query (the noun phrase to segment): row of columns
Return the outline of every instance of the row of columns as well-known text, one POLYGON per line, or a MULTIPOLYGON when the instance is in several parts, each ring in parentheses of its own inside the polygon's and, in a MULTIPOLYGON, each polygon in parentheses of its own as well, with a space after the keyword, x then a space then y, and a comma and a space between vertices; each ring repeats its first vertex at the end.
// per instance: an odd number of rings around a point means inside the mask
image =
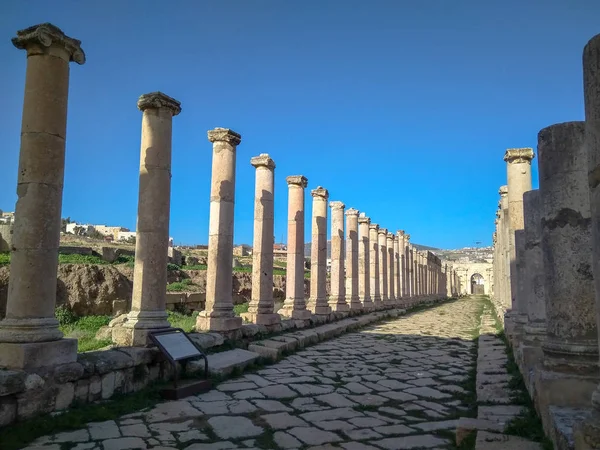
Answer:
POLYGON ((500 189, 500 200, 494 236, 494 301, 506 310, 505 327, 547 433, 556 437, 552 407, 592 408, 594 413, 585 420, 575 419, 575 449, 600 448, 600 382, 598 340, 600 301, 600 197, 600 34, 588 42, 583 53, 585 120, 556 124, 543 129, 538 134, 537 154, 538 158, 539 189, 532 190, 531 165, 534 155, 532 149, 509 149, 505 155, 508 183, 500 189))

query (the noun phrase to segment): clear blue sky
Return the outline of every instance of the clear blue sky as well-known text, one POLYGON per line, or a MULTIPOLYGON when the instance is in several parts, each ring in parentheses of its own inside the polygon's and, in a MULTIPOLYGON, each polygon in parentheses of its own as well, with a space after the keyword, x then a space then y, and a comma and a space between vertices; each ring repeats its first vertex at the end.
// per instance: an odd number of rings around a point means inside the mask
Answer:
MULTIPOLYGON (((249 158, 265 151, 276 161, 275 235, 278 242, 287 232, 287 175, 302 174, 309 178, 309 189, 321 185, 329 189, 331 198, 361 210, 382 226, 409 231, 413 242, 445 248, 472 246, 475 240, 490 245, 499 187, 507 180, 502 156, 506 147, 536 147, 538 130, 553 123, 583 119, 581 52, 586 42, 600 31, 600 2, 596 0, 508 0, 492 2, 477 0, 361 1, 351 0, 153 1, 149 0, 43 1, 3 0, 0 6, 0 95, 3 101, 0 125, 0 209, 14 211, 26 55, 9 42, 17 30, 48 20, 82 42, 88 61, 82 66, 71 64, 71 72, 63 214, 81 222, 136 227, 141 114, 135 106, 139 94, 159 90, 181 101, 183 112, 174 118, 172 182, 171 233, 177 243, 207 243, 211 150, 205 131, 218 126, 232 128, 243 136, 238 151, 235 224, 235 243, 252 243, 254 171, 249 158)), ((310 235, 311 197, 307 194, 307 241, 310 235)), ((534 184, 537 188, 537 165, 534 159, 534 184)))

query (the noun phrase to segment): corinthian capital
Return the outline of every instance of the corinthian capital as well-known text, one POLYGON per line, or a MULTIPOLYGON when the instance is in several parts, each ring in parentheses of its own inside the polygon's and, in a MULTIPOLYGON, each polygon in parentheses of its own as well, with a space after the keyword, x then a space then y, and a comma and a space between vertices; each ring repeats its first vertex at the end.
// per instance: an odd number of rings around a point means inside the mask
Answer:
POLYGON ((49 23, 42 23, 17 31, 17 36, 12 38, 12 42, 15 47, 19 49, 24 49, 28 51, 28 55, 44 53, 52 46, 61 47, 67 52, 69 61, 73 61, 81 65, 85 63, 86 59, 85 54, 81 47, 81 41, 67 36, 64 33, 61 29, 49 23))

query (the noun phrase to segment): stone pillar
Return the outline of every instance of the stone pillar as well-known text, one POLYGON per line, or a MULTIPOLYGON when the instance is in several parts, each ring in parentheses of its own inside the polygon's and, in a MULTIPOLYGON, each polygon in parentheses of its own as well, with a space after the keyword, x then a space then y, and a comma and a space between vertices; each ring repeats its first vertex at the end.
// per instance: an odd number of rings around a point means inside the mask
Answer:
POLYGON ((543 340, 546 329, 546 311, 544 291, 544 272, 542 252, 540 243, 541 239, 541 195, 539 189, 525 192, 524 197, 525 252, 526 268, 527 276, 525 280, 525 296, 527 303, 528 324, 523 329, 530 339, 543 340))
POLYGON ((211 182, 208 254, 207 263, 207 281, 205 310, 200 313, 197 319, 196 328, 200 330, 223 331, 232 331, 240 328, 242 324, 242 317, 236 317, 233 311, 232 290, 233 238, 235 181, 236 147, 241 143, 241 136, 232 130, 224 128, 216 128, 208 132, 208 140, 213 143, 212 175, 211 182))
POLYGON ((248 312, 245 317, 254 323, 267 326, 278 324, 280 320, 280 315, 274 312, 273 285, 273 258, 274 236, 274 178, 275 164, 268 154, 262 154, 251 159, 251 165, 256 168, 254 212, 254 233, 252 254, 253 258, 252 273, 252 289, 248 312))
POLYGON ((303 320, 310 318, 311 313, 306 306, 304 290, 304 254, 305 194, 305 189, 307 185, 307 178, 301 175, 286 177, 288 188, 288 222, 286 288, 286 298, 282 309, 277 312, 286 317, 303 320))
POLYGON ((131 310, 123 327, 113 327, 113 341, 119 345, 145 346, 152 343, 148 338, 148 332, 170 327, 166 311, 166 295, 170 207, 172 135, 172 118, 181 112, 180 102, 159 92, 141 95, 136 106, 143 112, 140 163, 138 209, 134 274, 131 310))
POLYGON ((350 310, 346 301, 344 267, 344 213, 345 205, 340 201, 330 201, 331 215, 331 257, 330 290, 329 305, 332 311, 337 311, 341 312, 350 310))
POLYGON ((308 307, 314 314, 322 315, 331 313, 331 309, 328 303, 326 291, 327 265, 327 204, 329 195, 327 189, 320 186, 310 192, 313 198, 312 219, 311 265, 310 296, 308 307))
POLYGON ((402 239, 400 235, 395 236, 394 243, 394 276, 395 296, 396 300, 395 304, 399 306, 401 305, 402 289, 401 277, 402 271, 402 267, 400 253, 400 248, 402 239))
POLYGON ((69 72, 69 61, 84 64, 85 56, 78 40, 69 37, 53 25, 46 23, 18 31, 12 41, 14 46, 27 51, 27 62, 17 185, 17 201, 13 229, 9 285, 5 319, 0 324, 0 366, 12 368, 30 368, 76 361, 77 343, 76 339, 63 339, 54 314, 55 308, 64 170, 69 72))
POLYGON ((346 300, 351 310, 358 311, 362 309, 362 304, 359 295, 359 224, 359 211, 355 209, 351 208, 346 211, 346 269, 345 278, 346 300))
POLYGON ((500 251, 500 262, 502 273, 502 300, 505 310, 512 308, 511 289, 510 266, 509 230, 508 201, 508 186, 502 186, 499 188, 500 200, 500 207, 501 211, 500 220, 500 235, 502 244, 500 251))
POLYGON ((521 324, 526 322, 526 317, 522 312, 519 306, 518 291, 519 287, 515 235, 515 231, 524 229, 523 202, 523 193, 532 189, 531 175, 531 162, 534 157, 533 149, 529 148, 507 149, 503 159, 507 164, 508 200, 508 216, 510 269, 511 289, 511 301, 512 309, 510 316, 515 322, 521 324))
POLYGON ((371 223, 369 227, 370 259, 370 289, 372 302, 375 309, 380 309, 382 305, 380 286, 379 257, 379 250, 378 237, 379 225, 371 223))
POLYGON ((370 219, 362 212, 358 218, 359 234, 358 261, 358 269, 359 273, 358 284, 358 293, 363 309, 368 310, 373 309, 373 303, 371 298, 370 279, 370 244, 369 231, 370 219))
POLYGON ((387 258, 388 253, 387 250, 387 229, 381 227, 378 231, 378 240, 379 250, 378 254, 379 262, 379 279, 380 291, 382 306, 386 306, 389 305, 388 294, 388 263, 387 258))
POLYGON ((554 375, 544 379, 544 388, 540 387, 542 411, 549 405, 578 406, 588 403, 597 381, 598 347, 591 248, 591 216, 587 177, 587 163, 586 150, 584 146, 584 122, 571 122, 554 125, 541 130, 538 135, 539 180, 542 203, 541 225, 547 324, 547 338, 543 345, 545 367, 563 376, 554 375))
POLYGON ((394 253, 394 241, 395 235, 392 233, 388 233, 386 237, 387 251, 387 266, 388 264, 387 276, 388 306, 394 306, 396 302, 395 289, 395 272, 394 268, 396 264, 394 253))

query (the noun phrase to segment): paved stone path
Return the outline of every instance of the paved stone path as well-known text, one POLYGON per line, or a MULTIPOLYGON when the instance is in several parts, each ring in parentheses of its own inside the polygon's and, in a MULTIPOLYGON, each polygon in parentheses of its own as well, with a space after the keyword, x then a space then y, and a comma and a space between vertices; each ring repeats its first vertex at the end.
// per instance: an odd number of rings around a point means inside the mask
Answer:
POLYGON ((49 450, 84 449, 112 450, 125 449, 184 449, 189 450, 246 448, 317 449, 340 448, 351 450, 374 449, 452 449, 452 433, 466 408, 463 398, 466 392, 461 386, 475 365, 473 334, 479 327, 481 304, 475 299, 464 299, 366 328, 305 349, 262 370, 220 384, 211 392, 182 400, 162 403, 149 410, 126 415, 115 421, 89 424, 83 429, 40 438, 30 448, 49 450))

